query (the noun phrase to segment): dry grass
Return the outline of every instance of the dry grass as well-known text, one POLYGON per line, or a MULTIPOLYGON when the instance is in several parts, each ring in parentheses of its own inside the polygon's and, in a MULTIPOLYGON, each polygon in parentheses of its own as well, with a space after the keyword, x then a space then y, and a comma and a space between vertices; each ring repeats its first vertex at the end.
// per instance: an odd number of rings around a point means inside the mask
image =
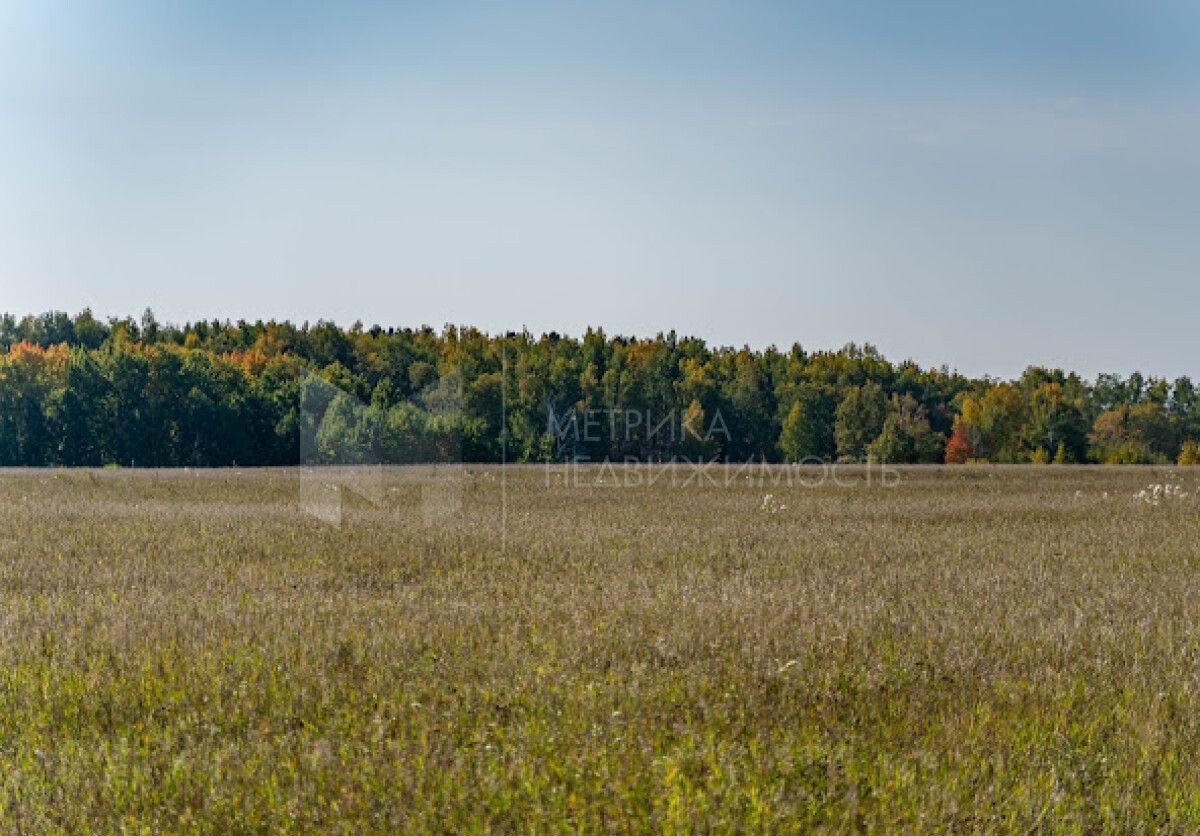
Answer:
POLYGON ((298 510, 298 472, 14 472, 0 478, 0 768, 4 832, 592 830, 1150 830, 1193 832, 1200 827, 1200 505, 1193 473, 1149 468, 904 469, 900 486, 786 487, 749 482, 621 487, 597 470, 563 486, 536 467, 508 472, 507 550, 499 533, 501 480, 493 469, 432 477, 428 471, 388 470, 378 505, 349 494, 342 527, 330 527, 298 510), (1151 505, 1133 494, 1163 481, 1182 482, 1190 495, 1151 505))

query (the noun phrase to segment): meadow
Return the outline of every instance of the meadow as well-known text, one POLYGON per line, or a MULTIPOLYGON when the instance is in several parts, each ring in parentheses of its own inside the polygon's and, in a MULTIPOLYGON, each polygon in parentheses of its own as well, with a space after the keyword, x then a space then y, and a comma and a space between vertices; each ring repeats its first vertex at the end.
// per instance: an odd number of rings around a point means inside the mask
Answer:
POLYGON ((850 831, 1197 832, 1200 817, 1200 471, 1161 467, 905 467, 887 484, 852 469, 813 485, 755 473, 653 482, 598 468, 569 471, 530 466, 376 470, 4 471, 0 485, 0 832, 771 832, 850 831))

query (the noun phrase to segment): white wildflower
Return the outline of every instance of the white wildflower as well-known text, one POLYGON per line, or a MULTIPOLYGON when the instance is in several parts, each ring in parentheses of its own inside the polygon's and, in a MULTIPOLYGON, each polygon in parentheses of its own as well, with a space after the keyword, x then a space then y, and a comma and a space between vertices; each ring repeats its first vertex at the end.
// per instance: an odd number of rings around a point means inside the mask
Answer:
POLYGON ((1183 488, 1182 483, 1154 483, 1133 496, 1135 500, 1157 507, 1162 501, 1174 499, 1179 500, 1185 499, 1190 495, 1183 488))
POLYGON ((765 494, 760 505, 760 510, 772 514, 778 513, 787 509, 786 504, 779 503, 773 494, 765 494))

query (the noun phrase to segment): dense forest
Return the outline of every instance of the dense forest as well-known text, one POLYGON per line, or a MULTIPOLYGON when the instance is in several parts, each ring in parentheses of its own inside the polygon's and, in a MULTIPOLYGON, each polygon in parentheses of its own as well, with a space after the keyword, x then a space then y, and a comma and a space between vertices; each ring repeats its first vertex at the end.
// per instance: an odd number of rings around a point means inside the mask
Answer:
POLYGON ((160 324, 149 310, 140 319, 100 320, 86 310, 74 317, 62 313, 0 318, 0 465, 244 466, 328 462, 499 461, 503 453, 511 461, 613 460, 846 461, 929 462, 1196 463, 1200 447, 1200 403, 1191 380, 1103 374, 1093 382, 1059 370, 1030 368, 1017 380, 972 379, 948 370, 890 363, 869 345, 819 352, 716 348, 672 333, 649 339, 618 338, 593 329, 577 339, 552 333, 489 335, 472 328, 409 329, 278 322, 199 322, 182 326, 160 324))

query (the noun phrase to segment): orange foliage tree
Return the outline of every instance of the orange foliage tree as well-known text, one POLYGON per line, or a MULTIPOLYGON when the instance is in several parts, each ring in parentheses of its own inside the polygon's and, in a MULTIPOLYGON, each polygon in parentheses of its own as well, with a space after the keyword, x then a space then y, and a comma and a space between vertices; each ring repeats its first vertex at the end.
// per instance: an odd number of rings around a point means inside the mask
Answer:
POLYGON ((965 424, 957 423, 954 427, 952 434, 946 445, 945 452, 945 463, 950 464, 965 464, 973 455, 973 448, 968 438, 965 424))

